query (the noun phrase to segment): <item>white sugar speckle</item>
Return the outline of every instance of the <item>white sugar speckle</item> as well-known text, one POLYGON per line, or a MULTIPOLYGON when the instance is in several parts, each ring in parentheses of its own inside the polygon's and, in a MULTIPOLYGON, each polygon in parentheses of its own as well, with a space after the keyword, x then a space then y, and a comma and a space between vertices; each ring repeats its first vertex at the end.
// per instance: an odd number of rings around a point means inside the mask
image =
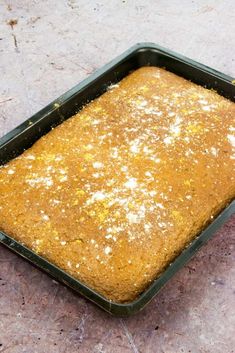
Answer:
POLYGON ((166 223, 162 222, 160 222, 158 223, 159 227, 162 227, 160 228, 165 227, 166 227, 166 223))
POLYGON ((124 182, 124 186, 128 188, 133 189, 137 186, 137 182, 136 178, 130 178, 125 184, 124 182))
POLYGON ((86 147, 86 150, 90 151, 93 147, 91 144, 87 144, 89 145, 86 145, 85 149, 86 147))
POLYGON ((114 158, 118 158, 118 148, 117 147, 113 147, 111 151, 111 157, 114 158))
POLYGON ((164 206, 160 203, 156 203, 156 206, 162 209, 164 209, 164 206))
POLYGON ((99 162, 94 162, 93 165, 94 168, 98 169, 103 167, 105 165, 103 163, 99 162))
POLYGON ((67 263, 68 267, 72 268, 70 267, 72 267, 71 261, 68 261, 67 263))
POLYGON ((50 202, 54 204, 55 204, 55 205, 60 203, 62 201, 60 201, 56 199, 55 199, 50 202))
MULTIPOLYGON (((160 71, 156 72, 154 74, 155 79, 156 78, 160 78, 161 76, 161 75, 160 71)), ((155 97, 156 97, 156 96, 155 95, 155 97)))
POLYGON ((104 237, 107 239, 109 239, 115 241, 117 240, 117 238, 111 234, 108 234, 104 237))
POLYGON ((131 144, 130 151, 133 153, 138 153, 139 151, 139 146, 137 144, 133 144, 132 146, 131 144))
POLYGON ((91 122, 93 126, 94 125, 98 125, 100 122, 100 120, 96 119, 95 119, 91 122))
POLYGON ((176 135, 178 135, 179 134, 181 130, 179 126, 173 125, 171 126, 170 127, 171 134, 172 133, 176 135))
POLYGON ((63 246, 66 245, 66 241, 62 241, 59 243, 63 246))
POLYGON ((147 231, 149 231, 152 227, 153 226, 149 223, 146 223, 144 226, 144 230, 147 231))
POLYGON ((209 102, 203 99, 201 99, 197 101, 199 102, 199 103, 203 105, 209 104, 207 103, 209 102))
POLYGON ((211 107, 209 106, 204 106, 201 108, 205 111, 211 111, 211 107))
POLYGON ((121 171, 126 172, 128 171, 128 167, 126 166, 122 166, 121 169, 121 171))
POLYGON ((13 174, 16 172, 12 169, 9 169, 8 172, 8 174, 12 175, 13 174))
POLYGON ((139 223, 140 220, 138 215, 133 213, 128 213, 126 217, 127 217, 128 221, 131 223, 139 223))
POLYGON ((146 173, 145 171, 145 175, 148 177, 152 177, 152 176, 151 172, 147 171, 146 173))
POLYGON ((98 191, 92 195, 91 200, 93 201, 97 201, 104 200, 106 198, 106 194, 100 191, 98 191))
POLYGON ((147 106, 148 102, 145 100, 141 100, 143 101, 134 102, 137 107, 141 109, 142 109, 147 106))
POLYGON ((152 160, 156 163, 160 163, 161 161, 161 159, 159 158, 155 158, 152 160))
POLYGON ((49 180, 50 179, 46 180, 46 185, 48 186, 52 186, 53 185, 53 181, 51 179, 49 180))
POLYGON ((49 172, 52 171, 53 167, 51 166, 49 166, 45 169, 49 172))
POLYGON ((186 157, 190 157, 189 156, 194 154, 194 152, 189 148, 190 149, 186 150, 185 155, 186 157))
POLYGON ((219 155, 218 154, 218 151, 215 147, 211 147, 211 153, 215 156, 219 155))
POLYGON ((55 158, 55 161, 60 161, 64 158, 60 155, 57 155, 55 158))
POLYGON ((112 252, 112 248, 108 246, 104 248, 104 251, 106 255, 108 255, 112 252))
POLYGON ((25 158, 25 159, 34 160, 36 159, 34 155, 27 155, 25 158))
POLYGON ((182 118, 181 120, 180 116, 176 116, 174 123, 172 125, 171 124, 169 129, 172 134, 177 136, 179 135, 181 130, 180 125, 182 118))
POLYGON ((111 90, 115 88, 119 87, 119 83, 114 83, 116 84, 111 84, 107 89, 107 90, 111 90))
POLYGON ((162 116, 163 112, 162 114, 162 111, 159 111, 157 110, 153 107, 148 107, 150 108, 145 108, 144 113, 147 114, 151 114, 159 116, 162 116))
POLYGON ((165 137, 163 141, 164 141, 164 143, 168 145, 172 143, 173 139, 171 136, 167 136, 169 137, 165 137))
POLYGON ((235 135, 230 135, 230 134, 227 136, 229 141, 233 148, 234 146, 235 148, 235 135))
POLYGON ((43 214, 42 219, 45 221, 49 221, 49 216, 45 214, 43 214))
POLYGON ((65 176, 61 176, 59 179, 60 182, 64 182, 68 180, 68 179, 67 175, 63 175, 65 176))
POLYGON ((145 146, 144 145, 143 152, 147 154, 151 154, 152 152, 151 148, 150 150, 149 147, 145 146))
POLYGON ((53 185, 53 181, 52 178, 48 177, 42 178, 44 177, 37 177, 39 178, 26 179, 26 183, 27 183, 32 187, 36 186, 37 184, 41 185, 39 184, 49 187, 53 185))
POLYGON ((95 178, 99 178, 101 175, 101 173, 95 173, 91 175, 95 178))

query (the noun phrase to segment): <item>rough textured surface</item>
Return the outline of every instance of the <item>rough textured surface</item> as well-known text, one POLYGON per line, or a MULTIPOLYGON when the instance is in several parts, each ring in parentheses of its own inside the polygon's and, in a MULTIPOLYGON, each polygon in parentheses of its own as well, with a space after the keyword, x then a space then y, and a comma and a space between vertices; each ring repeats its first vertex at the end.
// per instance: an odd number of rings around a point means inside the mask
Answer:
POLYGON ((107 92, 86 106, 76 115, 51 131, 18 157, 0 168, 0 230, 4 231, 112 301, 127 302, 134 300, 165 268, 208 222, 235 197, 235 104, 214 92, 197 85, 161 68, 151 67, 141 67, 117 84, 110 86, 107 92))
MULTIPOLYGON (((233 76, 235 76, 234 4, 232 0, 222 1, 170 1, 146 2, 136 1, 134 5, 128 2, 113 1, 111 7, 108 1, 99 2, 71 1, 2 1, 0 5, 1 27, 0 44, 0 69, 1 73, 0 92, 0 134, 4 134, 100 66, 137 41, 153 41, 177 51, 233 76), (6 24, 11 19, 16 21, 6 24)), ((235 341, 233 333, 234 321, 234 254, 235 218, 233 217, 184 269, 179 272, 144 311, 129 319, 121 320, 110 317, 94 306, 62 286, 55 283, 46 275, 37 270, 4 248, 0 247, 0 352, 14 353, 49 352, 116 353, 121 352, 148 353, 152 352, 167 353, 183 352, 202 353, 234 352, 235 341)))

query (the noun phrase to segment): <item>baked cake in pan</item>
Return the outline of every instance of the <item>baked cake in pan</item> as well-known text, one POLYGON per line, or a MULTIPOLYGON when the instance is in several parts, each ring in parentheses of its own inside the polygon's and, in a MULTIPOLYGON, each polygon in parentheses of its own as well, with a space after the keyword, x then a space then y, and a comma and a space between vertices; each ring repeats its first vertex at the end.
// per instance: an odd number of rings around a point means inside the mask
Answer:
POLYGON ((21 155, 0 168, 0 229, 112 301, 127 302, 136 298, 196 236, 235 196, 234 170, 235 166, 235 104, 211 90, 206 89, 158 67, 143 67, 130 74, 120 82, 110 87, 106 93, 88 104, 79 112, 41 138, 30 148, 21 155))

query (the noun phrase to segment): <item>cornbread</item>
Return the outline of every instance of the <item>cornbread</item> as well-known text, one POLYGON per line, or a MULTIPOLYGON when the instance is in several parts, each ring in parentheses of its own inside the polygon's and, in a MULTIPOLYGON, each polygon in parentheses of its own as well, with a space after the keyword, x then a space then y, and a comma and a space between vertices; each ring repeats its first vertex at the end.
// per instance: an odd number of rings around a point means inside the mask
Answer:
POLYGON ((155 67, 143 67, 133 72, 117 84, 110 86, 106 93, 88 104, 79 112, 38 140, 34 145, 19 156, 0 168, 0 229, 8 234, 112 301, 127 302, 136 298, 196 236, 235 196, 235 104, 214 92, 197 85, 163 69, 155 67))

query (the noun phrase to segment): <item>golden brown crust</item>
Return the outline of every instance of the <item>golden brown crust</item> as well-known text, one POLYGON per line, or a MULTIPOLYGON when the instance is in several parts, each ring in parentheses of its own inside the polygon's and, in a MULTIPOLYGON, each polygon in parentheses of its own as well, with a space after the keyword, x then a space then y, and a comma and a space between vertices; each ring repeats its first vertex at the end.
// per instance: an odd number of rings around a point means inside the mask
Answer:
POLYGON ((89 104, 80 112, 37 141, 29 150, 0 169, 0 229, 20 241, 109 299, 118 302, 131 301, 149 285, 174 258, 195 236, 235 195, 234 172, 234 130, 235 104, 214 93, 162 69, 154 67, 147 67, 136 70, 117 85, 113 86, 103 95, 89 104))

